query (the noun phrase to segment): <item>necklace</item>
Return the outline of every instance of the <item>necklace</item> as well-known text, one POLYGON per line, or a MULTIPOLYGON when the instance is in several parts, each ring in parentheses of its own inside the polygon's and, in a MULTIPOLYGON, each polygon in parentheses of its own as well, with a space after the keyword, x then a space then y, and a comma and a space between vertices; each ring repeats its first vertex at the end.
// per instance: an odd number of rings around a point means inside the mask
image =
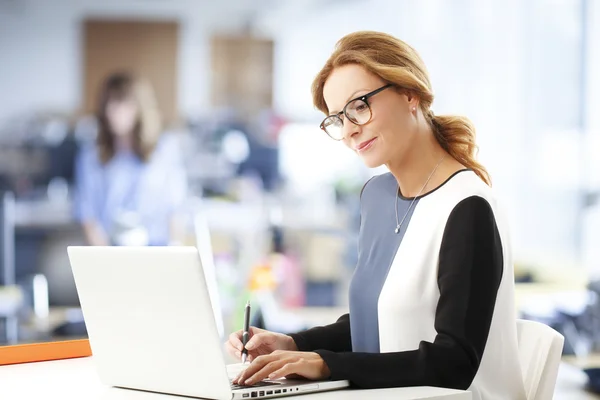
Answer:
POLYGON ((441 164, 444 159, 445 159, 446 155, 444 155, 432 171, 421 189, 418 194, 414 197, 402 219, 399 223, 398 220, 398 208, 397 206, 399 194, 399 183, 395 199, 395 203, 396 223, 396 227, 394 231, 397 235, 400 231, 400 229, 404 221, 411 209, 413 205, 416 200, 421 194, 429 182, 435 172, 441 164))

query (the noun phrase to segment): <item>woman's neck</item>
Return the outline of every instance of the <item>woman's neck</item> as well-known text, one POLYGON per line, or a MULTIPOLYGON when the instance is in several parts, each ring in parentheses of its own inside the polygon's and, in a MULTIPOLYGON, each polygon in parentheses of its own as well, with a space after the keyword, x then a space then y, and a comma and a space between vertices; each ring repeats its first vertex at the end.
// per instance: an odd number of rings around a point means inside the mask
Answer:
POLYGON ((133 135, 118 135, 120 136, 115 136, 115 149, 118 151, 128 151, 133 149, 133 135))
POLYGON ((392 162, 387 165, 388 168, 397 180, 402 196, 407 197, 413 197, 425 194, 442 184, 448 177, 452 173, 459 169, 455 160, 451 158, 445 150, 440 145, 433 135, 432 129, 428 127, 418 133, 416 140, 411 146, 411 150, 402 155, 402 160, 396 163, 392 162), (430 176, 432 177, 424 188, 424 186, 430 176), (452 172, 448 173, 451 168, 455 168, 452 172))

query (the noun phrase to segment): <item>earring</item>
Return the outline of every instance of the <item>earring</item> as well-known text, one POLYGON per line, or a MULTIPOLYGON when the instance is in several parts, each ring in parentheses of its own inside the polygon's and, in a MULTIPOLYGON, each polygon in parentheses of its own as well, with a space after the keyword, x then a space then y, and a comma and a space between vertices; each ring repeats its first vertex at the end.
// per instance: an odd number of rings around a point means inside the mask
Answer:
POLYGON ((412 112, 416 112, 416 107, 413 107, 412 110, 412 112))

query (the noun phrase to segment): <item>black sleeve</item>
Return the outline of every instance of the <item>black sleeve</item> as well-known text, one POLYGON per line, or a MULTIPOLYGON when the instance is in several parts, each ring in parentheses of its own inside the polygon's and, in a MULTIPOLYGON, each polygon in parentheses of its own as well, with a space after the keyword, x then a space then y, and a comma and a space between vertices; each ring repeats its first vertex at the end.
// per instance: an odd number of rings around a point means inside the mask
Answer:
POLYGON ((408 386, 434 386, 467 390, 476 375, 489 333, 495 302, 503 271, 503 254, 501 242, 491 207, 485 199, 475 196, 464 200, 455 207, 447 222, 442 241, 439 260, 438 281, 440 297, 437 305, 434 324, 437 334, 433 343, 422 341, 416 350, 388 353, 336 353, 325 350, 317 350, 328 366, 334 379, 348 379, 356 386, 364 388, 378 388, 408 386))
POLYGON ((351 346, 349 314, 344 314, 335 323, 325 326, 312 328, 308 330, 290 335, 292 337, 300 351, 313 351, 319 349, 323 349, 334 352, 349 352, 352 350, 351 346))

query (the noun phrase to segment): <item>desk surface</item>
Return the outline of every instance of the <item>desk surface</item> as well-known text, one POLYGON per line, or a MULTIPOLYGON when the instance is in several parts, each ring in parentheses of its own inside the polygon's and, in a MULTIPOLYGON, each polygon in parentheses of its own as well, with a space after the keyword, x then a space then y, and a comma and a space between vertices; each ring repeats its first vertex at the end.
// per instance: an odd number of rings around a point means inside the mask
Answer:
POLYGON ((563 361, 578 368, 584 369, 589 368, 600 368, 600 353, 592 353, 585 356, 579 357, 573 356, 571 355, 567 356, 563 356, 563 361))
MULTIPOLYGON (((188 398, 129 390, 110 388, 102 384, 96 374, 92 358, 85 358, 4 366, 0 366, 0 397, 12 400, 20 400, 42 398, 69 400, 179 400, 188 398)), ((446 389, 425 387, 382 389, 366 391, 358 390, 344 390, 296 396, 282 397, 283 398, 306 400, 327 400, 376 398, 380 400, 392 399, 397 400, 471 400, 471 393, 446 389)))

